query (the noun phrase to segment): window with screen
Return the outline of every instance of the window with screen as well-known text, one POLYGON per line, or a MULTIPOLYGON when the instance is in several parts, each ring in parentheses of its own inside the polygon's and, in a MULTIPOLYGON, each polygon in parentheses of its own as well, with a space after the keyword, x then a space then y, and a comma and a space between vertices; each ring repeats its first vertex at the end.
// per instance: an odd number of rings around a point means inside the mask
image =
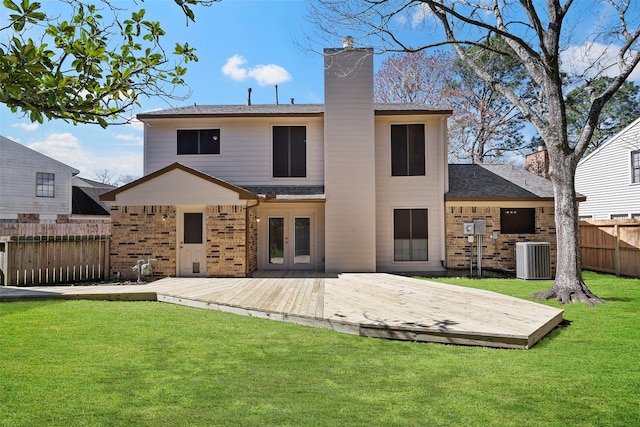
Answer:
POLYGON ((52 173, 36 172, 36 197, 55 197, 55 175, 52 173))
POLYGON ((631 152, 631 157, 632 177, 632 182, 635 183, 640 183, 640 150, 636 150, 636 151, 631 152))
POLYGON ((177 130, 177 155, 193 155, 216 154, 220 154, 220 129, 200 129, 196 130, 177 130))
POLYGON ((394 261, 428 261, 428 209, 394 209, 394 261))
POLYGON ((502 208, 500 220, 501 222, 501 234, 535 234, 536 230, 535 217, 535 208, 502 208))
POLYGON ((425 131, 424 124, 404 124, 402 125, 391 125, 391 154, 392 176, 425 176, 425 131))
POLYGON ((306 177, 306 126, 273 126, 273 177, 306 177))

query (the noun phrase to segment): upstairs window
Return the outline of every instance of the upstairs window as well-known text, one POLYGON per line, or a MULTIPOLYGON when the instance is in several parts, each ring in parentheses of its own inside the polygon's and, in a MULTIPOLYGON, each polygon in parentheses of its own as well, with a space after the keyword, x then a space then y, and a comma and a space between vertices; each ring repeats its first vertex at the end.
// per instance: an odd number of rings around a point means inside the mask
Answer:
POLYGON ((428 209, 394 209, 394 261, 428 261, 428 209))
POLYGON ((405 125, 391 125, 391 152, 392 176, 425 176, 425 131, 424 124, 407 124, 405 125))
POLYGON ((273 177, 306 177, 306 126, 273 126, 273 177))
POLYGON ((55 197, 55 175, 52 173, 36 172, 36 197, 48 197, 52 198, 55 197))
POLYGON ((220 129, 201 129, 199 130, 177 130, 177 155, 183 155, 214 154, 220 154, 220 129))
POLYGON ((501 225, 501 234, 535 234, 536 230, 535 219, 535 208, 502 208, 500 217, 501 225))
POLYGON ((631 152, 631 157, 632 177, 632 182, 635 183, 640 183, 640 150, 636 150, 636 151, 631 152))

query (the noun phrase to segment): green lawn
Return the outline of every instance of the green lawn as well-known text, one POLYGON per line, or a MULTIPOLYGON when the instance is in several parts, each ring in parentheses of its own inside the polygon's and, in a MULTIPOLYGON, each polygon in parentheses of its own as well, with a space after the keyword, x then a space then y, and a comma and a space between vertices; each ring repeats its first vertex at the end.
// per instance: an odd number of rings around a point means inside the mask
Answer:
MULTIPOLYGON (((259 425, 312 426, 358 425, 427 426, 449 425, 464 426, 640 426, 640 281, 587 273, 585 277, 592 290, 609 304, 592 308, 582 305, 563 306, 569 326, 556 330, 530 350, 506 350, 391 341, 367 338, 300 326, 154 302, 47 301, 0 304, 0 426, 127 426, 216 425, 255 426, 259 425)), ((442 279, 446 282, 488 289, 524 298, 549 286, 551 282, 530 282, 500 279, 442 279)))

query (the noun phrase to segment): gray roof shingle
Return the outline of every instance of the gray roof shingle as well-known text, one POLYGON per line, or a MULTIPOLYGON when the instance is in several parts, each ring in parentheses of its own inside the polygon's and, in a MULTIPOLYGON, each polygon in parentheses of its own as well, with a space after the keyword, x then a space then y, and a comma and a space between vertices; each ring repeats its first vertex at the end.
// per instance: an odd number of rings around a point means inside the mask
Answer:
POLYGON ((508 164, 449 164, 449 191, 446 195, 446 200, 461 199, 478 199, 497 200, 520 199, 532 200, 539 199, 553 200, 554 196, 552 183, 546 179, 516 166, 508 164))
MULTIPOLYGON (((139 120, 163 118, 222 117, 254 117, 277 116, 323 116, 325 108, 323 104, 261 104, 257 105, 194 105, 147 112, 136 115, 139 120)), ((424 104, 412 103, 385 103, 383 104, 374 104, 374 110, 376 115, 415 114, 452 114, 450 109, 428 107, 424 104)))

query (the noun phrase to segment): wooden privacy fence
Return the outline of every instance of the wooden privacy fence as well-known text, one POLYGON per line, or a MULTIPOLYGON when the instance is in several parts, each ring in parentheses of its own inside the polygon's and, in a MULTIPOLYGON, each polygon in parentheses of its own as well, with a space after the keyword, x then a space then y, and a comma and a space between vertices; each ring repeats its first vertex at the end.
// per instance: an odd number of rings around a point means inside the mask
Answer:
POLYGON ((582 267, 587 270, 599 271, 623 276, 640 277, 640 220, 588 220, 579 223, 580 235, 582 267))
POLYGON ((67 283, 105 279, 109 269, 109 254, 110 226, 106 224, 1 224, 0 229, 0 284, 6 286, 10 285, 25 286, 44 284, 67 283))

